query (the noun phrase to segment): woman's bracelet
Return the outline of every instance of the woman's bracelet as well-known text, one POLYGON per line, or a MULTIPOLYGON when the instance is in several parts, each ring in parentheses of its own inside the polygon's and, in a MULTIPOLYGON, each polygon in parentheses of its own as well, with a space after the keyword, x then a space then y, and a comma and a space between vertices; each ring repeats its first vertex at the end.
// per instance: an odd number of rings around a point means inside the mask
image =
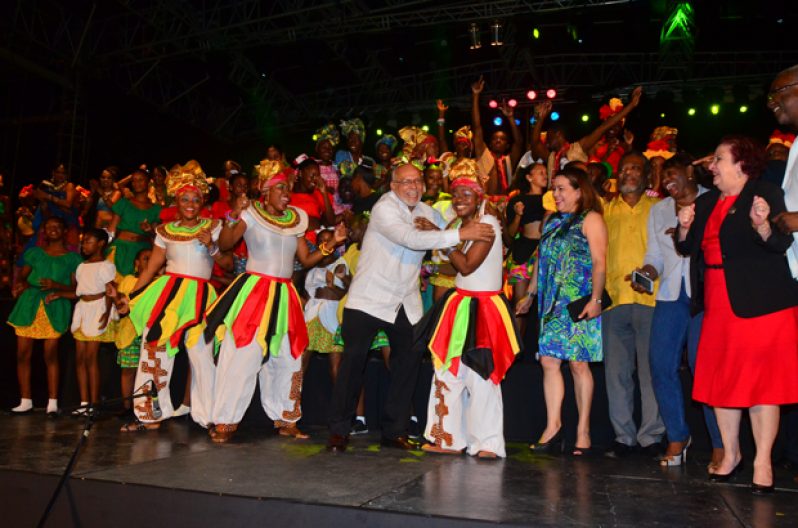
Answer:
POLYGON ((319 245, 319 250, 322 254, 324 256, 328 256, 332 254, 334 250, 335 249, 327 249, 325 243, 323 243, 319 245))
POLYGON ((214 242, 212 245, 207 248, 208 252, 211 257, 214 257, 220 253, 220 249, 218 245, 214 242))
POLYGON ((240 217, 238 218, 233 217, 231 214, 232 211, 228 211, 225 215, 226 225, 231 227, 235 225, 240 222, 240 217))

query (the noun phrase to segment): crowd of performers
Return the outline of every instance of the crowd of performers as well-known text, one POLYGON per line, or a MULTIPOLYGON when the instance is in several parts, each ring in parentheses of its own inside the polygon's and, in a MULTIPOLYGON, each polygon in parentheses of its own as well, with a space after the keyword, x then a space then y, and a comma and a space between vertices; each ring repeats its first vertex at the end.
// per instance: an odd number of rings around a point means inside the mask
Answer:
MULTIPOLYGON (((405 448, 416 446, 407 429, 414 419, 411 401, 423 355, 430 353, 434 368, 422 449, 438 453, 466 453, 485 458, 505 457, 501 382, 521 349, 524 332, 535 332, 544 379, 548 426, 531 448, 545 452, 562 445, 563 361, 573 373, 579 419, 574 455, 590 452, 591 362, 605 361, 616 456, 624 456, 624 448, 652 448, 667 436, 667 449, 657 455, 661 465, 681 465, 690 443, 677 371, 686 342, 696 369, 696 399, 717 408, 706 412, 715 450, 708 472, 725 477, 740 462, 734 419, 720 409, 746 407, 754 409, 798 401, 798 389, 778 380, 798 373, 795 333, 798 296, 784 254, 793 239, 777 229, 773 215, 785 210, 778 190, 793 135, 776 131, 765 150, 747 138, 725 138, 713 155, 697 160, 677 147, 678 130, 663 125, 652 132, 644 150, 636 150, 636 139, 624 126, 626 117, 640 104, 641 89, 634 90, 626 104, 614 98, 600 109, 601 124, 584 138, 570 138, 564 128, 548 120, 551 102, 535 105, 536 123, 525 141, 509 106, 501 105, 509 127, 487 134, 480 121, 481 78, 472 85, 472 122, 447 137, 446 105, 440 100, 437 135, 411 125, 373 140, 373 158, 366 154, 369 137, 359 118, 323 126, 314 134, 315 150, 291 160, 275 144, 249 175, 233 160, 213 179, 195 160, 172 168, 141 166, 125 176, 110 166, 86 189, 70 182, 64 165, 56 166, 49 180, 22 189, 14 225, 5 199, 8 275, 17 302, 8 320, 18 335, 19 414, 31 412, 30 360, 35 340, 43 341, 49 391, 48 414, 58 413, 58 342, 70 330, 76 342, 76 367, 82 405, 100 400, 98 349, 110 342, 117 348, 123 396, 134 395, 124 432, 158 428, 165 419, 187 414, 219 444, 233 437, 259 383, 262 407, 281 435, 300 438, 302 379, 310 353, 327 353, 334 386, 330 407, 330 451, 345 451, 350 435, 366 431, 362 390, 366 360, 371 350, 380 350, 392 377, 381 425, 383 444, 405 448), (738 293, 716 271, 732 264, 721 251, 751 252, 763 280, 781 279, 778 308, 738 309, 738 293), (191 369, 183 403, 175 410, 168 392, 175 356, 187 353, 191 369), (788 337, 775 331, 755 363, 733 341, 752 342, 751 331, 793 325, 788 337), (720 222, 737 207, 750 248, 727 248, 720 222), (643 407, 640 427, 633 420, 634 369, 638 372, 643 407), (737 369, 718 365, 752 366, 743 382, 737 369), (703 333, 694 309, 704 302, 703 333), (770 251, 765 265, 755 251, 770 251), (740 383, 748 385, 746 396, 737 394, 740 383)), ((758 448, 768 450, 771 430, 759 431, 758 448)), ((768 472, 754 474, 767 488, 768 472)))

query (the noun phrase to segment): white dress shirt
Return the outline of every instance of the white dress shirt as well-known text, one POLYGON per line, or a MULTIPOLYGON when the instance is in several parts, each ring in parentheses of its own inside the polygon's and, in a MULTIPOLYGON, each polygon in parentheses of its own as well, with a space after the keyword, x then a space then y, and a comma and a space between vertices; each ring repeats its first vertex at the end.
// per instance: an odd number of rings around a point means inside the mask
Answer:
POLYGON ((459 231, 455 229, 440 231, 420 231, 414 227, 414 218, 424 217, 439 226, 443 222, 439 214, 429 206, 420 201, 412 210, 394 193, 389 191, 374 205, 364 238, 358 265, 349 290, 346 308, 358 310, 390 323, 394 322, 403 305, 410 324, 414 324, 424 315, 419 287, 419 277, 422 261, 426 250, 453 247, 460 242, 459 231))
MULTIPOLYGON (((679 298, 682 281, 684 279, 687 296, 691 296, 690 283, 690 258, 679 255, 674 248, 673 237, 672 233, 665 233, 678 225, 678 219, 675 209, 675 200, 670 196, 652 206, 647 223, 647 245, 644 263, 650 265, 656 269, 659 276, 659 289, 656 297, 657 301, 675 301, 679 298)), ((698 192, 699 196, 708 190, 699 185, 698 192)))
MULTIPOLYGON (((783 182, 782 186, 785 193, 785 204, 787 212, 798 212, 798 141, 794 141, 790 149, 783 182)), ((798 231, 793 234, 794 241, 786 253, 793 278, 798 279, 798 231)))

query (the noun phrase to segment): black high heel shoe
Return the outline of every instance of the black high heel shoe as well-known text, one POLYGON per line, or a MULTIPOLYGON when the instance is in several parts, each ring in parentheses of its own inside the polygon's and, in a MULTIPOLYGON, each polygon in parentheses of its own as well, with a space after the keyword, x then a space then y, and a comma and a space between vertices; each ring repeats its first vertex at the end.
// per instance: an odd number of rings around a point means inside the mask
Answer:
POLYGON ((774 483, 768 486, 757 484, 752 482, 751 487, 751 493, 755 495, 763 495, 772 494, 775 490, 774 483))
POLYGON ((537 442, 529 446, 532 451, 536 453, 551 454, 562 453, 564 445, 563 433, 562 426, 556 434, 551 437, 547 442, 537 442))
POLYGON ((726 483, 730 481, 733 477, 743 469, 743 463, 742 458, 733 469, 729 473, 723 474, 714 473, 709 475, 708 479, 710 482, 721 483, 726 483))

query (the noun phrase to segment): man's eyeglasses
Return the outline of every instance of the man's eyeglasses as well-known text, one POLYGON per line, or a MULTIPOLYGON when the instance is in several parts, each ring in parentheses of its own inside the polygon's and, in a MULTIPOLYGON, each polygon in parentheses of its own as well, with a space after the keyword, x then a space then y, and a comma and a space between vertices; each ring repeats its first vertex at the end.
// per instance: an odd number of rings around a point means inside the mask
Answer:
POLYGON ((393 180, 393 183, 395 183, 398 185, 405 186, 409 186, 413 185, 417 186, 423 184, 423 181, 419 179, 415 179, 411 180, 393 180))

